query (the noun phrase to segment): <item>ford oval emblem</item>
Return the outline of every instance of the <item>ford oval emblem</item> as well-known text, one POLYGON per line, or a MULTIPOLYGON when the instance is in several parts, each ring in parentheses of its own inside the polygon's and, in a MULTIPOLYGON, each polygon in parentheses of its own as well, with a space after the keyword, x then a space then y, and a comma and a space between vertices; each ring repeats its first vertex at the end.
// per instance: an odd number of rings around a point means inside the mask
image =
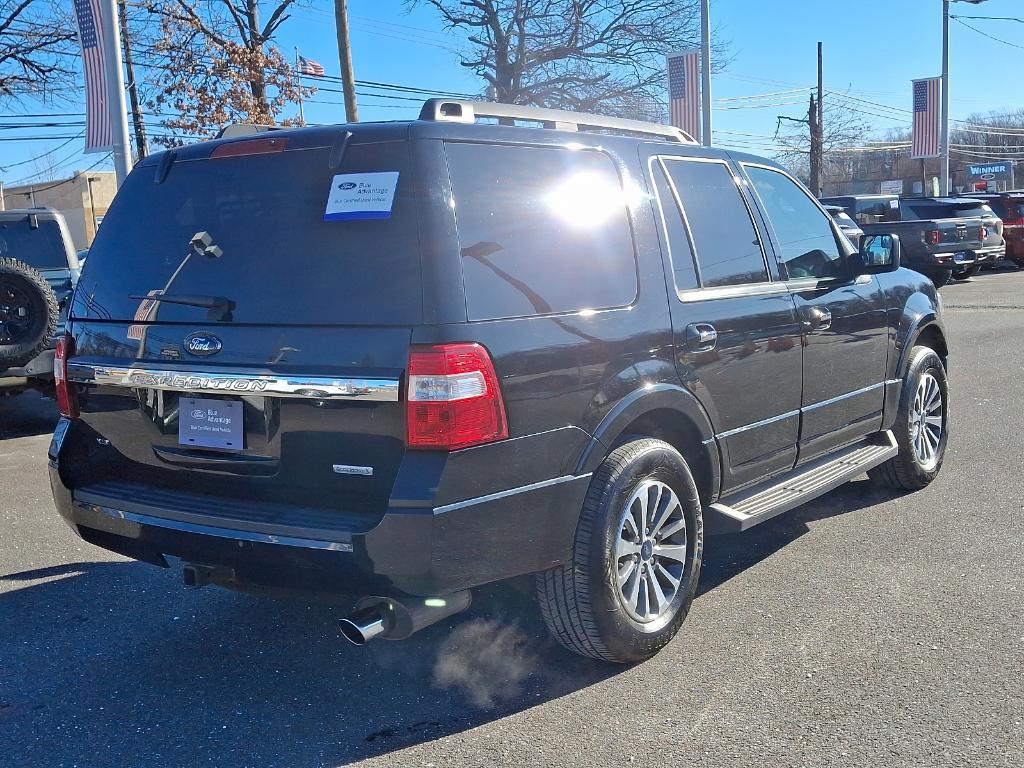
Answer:
POLYGON ((198 356, 207 356, 215 354, 221 351, 223 347, 221 340, 216 336, 212 334, 203 332, 196 332, 187 336, 184 341, 184 347, 188 353, 198 356))

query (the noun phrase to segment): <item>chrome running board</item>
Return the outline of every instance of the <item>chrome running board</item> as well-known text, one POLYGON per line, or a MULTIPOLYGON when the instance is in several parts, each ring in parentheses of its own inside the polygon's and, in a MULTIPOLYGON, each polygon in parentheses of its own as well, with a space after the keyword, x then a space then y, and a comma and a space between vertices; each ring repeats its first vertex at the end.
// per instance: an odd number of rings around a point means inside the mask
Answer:
POLYGON ((798 506, 836 488, 857 476, 897 455, 898 447, 891 431, 887 431, 797 468, 786 474, 771 481, 723 498, 709 506, 705 512, 705 531, 711 534, 740 532, 798 506))

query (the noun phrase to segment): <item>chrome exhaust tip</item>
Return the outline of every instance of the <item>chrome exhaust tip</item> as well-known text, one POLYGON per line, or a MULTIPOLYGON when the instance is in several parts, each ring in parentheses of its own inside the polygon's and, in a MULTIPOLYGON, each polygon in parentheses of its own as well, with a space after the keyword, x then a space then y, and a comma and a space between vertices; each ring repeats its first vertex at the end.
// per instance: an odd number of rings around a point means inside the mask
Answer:
POLYGON ((341 634, 353 645, 362 646, 385 633, 388 627, 388 619, 385 613, 388 605, 383 604, 358 611, 350 617, 338 620, 341 634))
POLYGON ((468 589, 443 598, 435 598, 403 603, 392 597, 367 597, 360 601, 350 616, 338 620, 341 633, 348 641, 357 646, 362 646, 376 638, 404 639, 423 628, 466 609, 471 603, 471 594, 468 589))

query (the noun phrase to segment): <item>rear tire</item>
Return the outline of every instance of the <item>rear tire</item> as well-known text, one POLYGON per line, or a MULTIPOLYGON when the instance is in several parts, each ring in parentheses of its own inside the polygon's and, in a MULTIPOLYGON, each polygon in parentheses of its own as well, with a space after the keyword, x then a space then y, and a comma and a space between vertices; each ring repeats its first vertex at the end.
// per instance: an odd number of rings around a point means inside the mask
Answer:
POLYGON ((931 347, 915 346, 911 351, 911 359, 903 383, 897 416, 892 429, 900 450, 896 456, 868 472, 869 477, 878 484, 895 489, 914 491, 925 487, 933 481, 941 469, 948 438, 949 399, 946 372, 941 360, 931 347))
POLYGON ((955 279, 960 281, 968 279, 977 275, 981 269, 981 265, 975 265, 975 266, 953 271, 951 276, 955 279))
POLYGON ((936 270, 923 273, 932 281, 936 288, 940 288, 946 285, 950 282, 952 275, 952 270, 936 270))
POLYGON ((687 614, 696 593, 703 548, 701 507, 696 485, 684 458, 670 445, 659 440, 645 438, 632 441, 615 449, 595 472, 581 514, 570 562, 536 576, 537 598, 547 626, 558 642, 571 651, 603 661, 630 663, 649 659, 675 636, 687 614))
POLYGON ((18 260, 9 258, 0 258, 0 369, 22 366, 33 359, 48 346, 59 324, 59 307, 55 294, 45 279, 37 270, 18 260))

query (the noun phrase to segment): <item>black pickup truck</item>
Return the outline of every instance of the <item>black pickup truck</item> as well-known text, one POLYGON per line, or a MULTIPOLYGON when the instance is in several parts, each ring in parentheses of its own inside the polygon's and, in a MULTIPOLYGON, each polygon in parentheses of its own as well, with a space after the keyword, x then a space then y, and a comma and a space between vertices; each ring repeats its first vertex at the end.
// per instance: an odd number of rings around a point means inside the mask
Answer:
POLYGON ((79 262, 64 218, 60 212, 50 207, 0 211, 0 396, 14 395, 32 387, 49 394, 53 388, 53 364, 55 337, 63 323, 68 303, 80 273, 79 262))
POLYGON ((989 228, 978 209, 984 204, 979 201, 957 198, 902 198, 892 195, 854 195, 822 198, 822 204, 841 206, 856 220, 865 234, 895 234, 900 237, 902 264, 929 277, 938 287, 944 285, 953 277, 967 277, 978 262, 980 252, 985 254, 990 235, 989 228))

